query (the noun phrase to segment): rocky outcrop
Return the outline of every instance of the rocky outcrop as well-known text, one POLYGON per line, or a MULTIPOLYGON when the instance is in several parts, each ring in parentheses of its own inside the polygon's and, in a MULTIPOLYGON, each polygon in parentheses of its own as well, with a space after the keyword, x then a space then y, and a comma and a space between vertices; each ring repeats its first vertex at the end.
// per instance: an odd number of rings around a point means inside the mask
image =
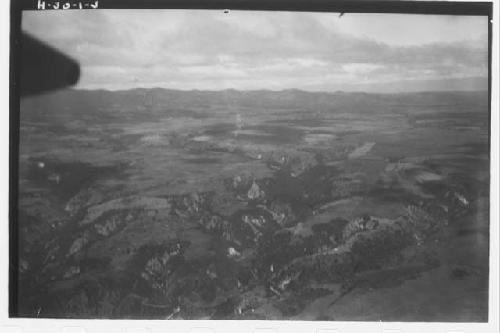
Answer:
POLYGON ((103 199, 103 195, 98 189, 92 188, 82 190, 71 198, 67 203, 65 207, 65 211, 69 213, 70 216, 74 216, 83 208, 100 203, 103 199))
POLYGON ((269 206, 268 210, 271 214, 274 220, 282 227, 288 227, 296 223, 297 219, 290 204, 281 200, 273 200, 269 206))
POLYGON ((414 236, 419 245, 427 238, 434 235, 438 235, 442 229, 444 225, 445 221, 443 217, 436 216, 430 213, 424 209, 420 207, 413 205, 409 205, 407 208, 407 212, 406 216, 409 222, 412 226, 414 231, 414 236))
POLYGON ((80 267, 78 266, 71 266, 64 272, 63 277, 63 279, 68 279, 73 277, 76 275, 80 274, 80 267))
POLYGON ((108 211, 113 210, 133 209, 156 210, 170 210, 171 204, 168 199, 153 197, 131 196, 132 197, 121 198, 108 201, 104 203, 92 206, 87 209, 87 214, 80 223, 80 225, 84 225, 93 223, 103 214, 108 211))
MULTIPOLYGON (((380 224, 380 219, 366 215, 365 216, 354 219, 348 223, 343 230, 342 235, 343 240, 346 240, 350 238, 354 235, 361 232, 373 230, 377 228, 380 224)), ((387 219, 385 222, 387 223, 387 219)))
POLYGON ((172 208, 172 212, 177 215, 184 218, 199 218, 206 215, 210 208, 213 194, 209 192, 200 193, 196 192, 192 192, 194 193, 183 195, 175 196, 171 198, 172 208))
MULTIPOLYGON (((412 213, 411 217, 403 216, 394 220, 364 216, 346 223, 338 238, 332 237, 335 233, 325 226, 317 227, 315 237, 310 238, 316 246, 310 248, 314 253, 296 256, 287 264, 277 271, 271 278, 271 282, 276 290, 283 290, 294 285, 306 286, 308 281, 346 283, 354 278, 358 273, 372 269, 378 269, 398 258, 403 250, 416 244, 415 235, 420 235, 423 225, 433 224, 425 216, 412 213)), ((430 236, 425 232, 422 237, 430 236)))
POLYGON ((183 252, 189 244, 185 242, 177 240, 173 240, 163 244, 145 246, 140 249, 136 257, 137 265, 142 266, 140 276, 149 288, 161 293, 165 296, 169 296, 174 289, 175 285, 175 280, 172 280, 173 275, 177 269, 179 269, 183 262, 183 252))
POLYGON ((263 199, 265 195, 264 191, 260 189, 259 185, 254 180, 250 188, 247 193, 247 196, 249 200, 256 200, 263 199))
POLYGON ((106 237, 116 231, 119 227, 123 227, 124 224, 132 221, 134 217, 133 213, 127 210, 121 211, 113 212, 106 212, 112 214, 106 214, 102 215, 99 219, 99 223, 96 222, 94 225, 96 232, 100 235, 106 237))
POLYGON ((82 236, 74 240, 72 244, 69 249, 67 256, 75 255, 81 251, 85 245, 87 245, 89 241, 89 236, 88 232, 84 232, 82 236))

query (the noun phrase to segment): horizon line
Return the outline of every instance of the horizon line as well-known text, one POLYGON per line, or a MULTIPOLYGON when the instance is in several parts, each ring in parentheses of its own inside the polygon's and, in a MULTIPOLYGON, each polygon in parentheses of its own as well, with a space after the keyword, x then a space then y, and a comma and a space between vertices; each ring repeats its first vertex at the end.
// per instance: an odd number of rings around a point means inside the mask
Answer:
POLYGON ((194 89, 167 88, 165 87, 139 87, 120 89, 94 88, 86 88, 70 87, 66 89, 77 91, 96 92, 100 91, 109 92, 127 92, 135 90, 164 90, 176 92, 205 92, 209 93, 234 92, 244 93, 259 92, 265 92, 280 93, 293 91, 314 94, 337 94, 341 93, 350 94, 379 94, 383 95, 400 94, 429 93, 447 93, 468 92, 472 93, 483 92, 488 92, 490 89, 464 89, 442 90, 421 90, 399 91, 386 92, 380 91, 343 90, 334 90, 330 91, 324 90, 311 91, 298 88, 289 88, 277 90, 271 89, 249 89, 247 90, 243 89, 229 88, 212 90, 194 89))

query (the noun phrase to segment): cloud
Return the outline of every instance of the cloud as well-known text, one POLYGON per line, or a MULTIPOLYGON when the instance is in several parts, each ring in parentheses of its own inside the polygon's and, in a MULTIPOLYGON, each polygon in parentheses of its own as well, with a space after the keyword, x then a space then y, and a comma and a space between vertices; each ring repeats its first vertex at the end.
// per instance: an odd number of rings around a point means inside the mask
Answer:
POLYGON ((431 17, 425 27, 424 15, 371 15, 368 22, 365 15, 346 14, 347 20, 339 19, 337 14, 274 12, 232 12, 228 15, 218 11, 158 11, 100 10, 96 11, 59 11, 25 12, 23 16, 23 29, 77 59, 82 66, 82 77, 78 87, 115 89, 156 86, 183 89, 284 89, 291 88, 325 90, 334 83, 345 83, 347 87, 360 83, 391 82, 401 80, 435 80, 487 76, 487 29, 483 18, 469 18, 431 17), (396 28, 390 28, 391 23, 404 24, 405 31, 411 31, 408 37, 418 40, 406 43, 396 28), (376 24, 376 32, 367 35, 367 26, 376 24), (460 27, 468 29, 466 33, 460 33, 460 27))

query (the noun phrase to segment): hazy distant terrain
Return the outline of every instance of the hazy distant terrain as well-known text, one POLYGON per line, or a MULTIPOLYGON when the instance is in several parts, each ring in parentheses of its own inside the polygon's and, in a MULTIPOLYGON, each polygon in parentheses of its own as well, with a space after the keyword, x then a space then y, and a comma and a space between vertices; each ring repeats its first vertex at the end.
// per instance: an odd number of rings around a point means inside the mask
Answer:
POLYGON ((67 90, 21 100, 19 207, 19 303, 21 316, 194 319, 265 319, 415 321, 487 321, 488 308, 489 186, 489 125, 487 92, 437 92, 390 94, 346 93, 314 93, 297 90, 271 91, 181 91, 162 89, 137 89, 125 91, 67 90))

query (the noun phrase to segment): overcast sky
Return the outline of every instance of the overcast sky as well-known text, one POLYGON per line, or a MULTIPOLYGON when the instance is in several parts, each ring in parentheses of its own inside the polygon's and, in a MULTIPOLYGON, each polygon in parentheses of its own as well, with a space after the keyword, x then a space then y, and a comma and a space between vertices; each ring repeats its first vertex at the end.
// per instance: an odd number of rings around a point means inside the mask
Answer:
POLYGON ((470 89, 470 85, 460 82, 470 82, 472 78, 486 82, 488 53, 487 18, 427 15, 389 14, 346 14, 341 17, 334 13, 261 12, 231 11, 227 15, 221 11, 153 10, 90 10, 86 11, 32 11, 23 13, 23 30, 60 49, 80 62, 83 73, 77 88, 128 89, 138 87, 162 87, 176 89, 217 90, 231 88, 244 90, 265 89, 279 90, 293 88, 315 91, 348 90, 376 90, 380 86, 394 86, 403 91, 432 81, 445 90, 452 80, 456 89, 470 89))

